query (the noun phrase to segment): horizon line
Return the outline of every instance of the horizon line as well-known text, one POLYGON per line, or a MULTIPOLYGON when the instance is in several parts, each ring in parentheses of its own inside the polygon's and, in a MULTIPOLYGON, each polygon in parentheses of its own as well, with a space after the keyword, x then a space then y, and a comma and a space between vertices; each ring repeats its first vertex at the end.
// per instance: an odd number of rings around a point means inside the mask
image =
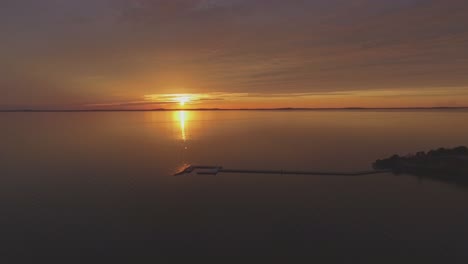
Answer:
POLYGON ((297 108, 293 107, 273 108, 186 108, 172 108, 174 109, 166 108, 144 109, 0 109, 0 112, 138 112, 179 111, 304 111, 347 110, 447 110, 468 109, 468 106, 452 107, 442 106, 440 107, 339 107, 335 108, 331 107, 327 108, 297 108))

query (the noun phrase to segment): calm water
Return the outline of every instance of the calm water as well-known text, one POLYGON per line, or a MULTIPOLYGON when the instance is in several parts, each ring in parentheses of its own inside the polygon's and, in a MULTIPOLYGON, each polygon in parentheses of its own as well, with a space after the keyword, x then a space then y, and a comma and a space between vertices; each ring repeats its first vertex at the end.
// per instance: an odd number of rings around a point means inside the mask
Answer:
POLYGON ((404 154, 433 148, 468 145, 468 111, 382 111, 212 112, 201 112, 36 113, 0 113, 0 232, 2 244, 0 258, 11 263, 22 260, 69 256, 74 260, 102 263, 102 258, 119 260, 162 259, 169 257, 212 255, 253 255, 306 256, 346 261, 373 260, 383 263, 401 259, 423 260, 433 262, 463 263, 468 255, 468 191, 457 185, 419 179, 411 176, 378 175, 357 177, 254 175, 221 174, 217 176, 170 176, 178 168, 187 163, 217 165, 232 168, 312 170, 366 170, 374 160, 396 153, 404 154))

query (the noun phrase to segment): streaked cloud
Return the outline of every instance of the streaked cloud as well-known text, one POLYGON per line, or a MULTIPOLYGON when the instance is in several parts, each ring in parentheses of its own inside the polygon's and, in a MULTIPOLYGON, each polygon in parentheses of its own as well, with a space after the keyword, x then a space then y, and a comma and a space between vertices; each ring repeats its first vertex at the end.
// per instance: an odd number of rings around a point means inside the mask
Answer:
POLYGON ((202 0, 198 2, 195 9, 196 10, 206 10, 216 8, 227 8, 246 0, 202 0))
POLYGON ((441 98, 453 97, 457 104, 468 104, 468 96, 463 92, 468 85, 468 3, 460 0, 320 0, 314 1, 246 0, 86 0, 78 1, 66 0, 20 1, 4 0, 0 5, 0 29, 6 37, 0 42, 1 69, 0 84, 0 105, 37 106, 78 105, 124 103, 147 104, 144 95, 184 94, 207 94, 218 100, 220 105, 234 99, 257 100, 279 98, 297 98, 310 100, 308 104, 298 101, 298 105, 317 105, 313 98, 325 98, 347 96, 340 103, 346 106, 362 103, 361 96, 371 95, 376 98, 405 97, 417 104, 424 99, 424 104, 440 104, 441 98))

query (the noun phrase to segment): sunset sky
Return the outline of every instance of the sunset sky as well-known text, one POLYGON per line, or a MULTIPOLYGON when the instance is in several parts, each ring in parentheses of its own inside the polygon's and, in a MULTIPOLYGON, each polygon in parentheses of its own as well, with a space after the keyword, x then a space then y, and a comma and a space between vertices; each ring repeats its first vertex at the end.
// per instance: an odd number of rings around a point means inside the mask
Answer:
POLYGON ((0 109, 118 109, 193 108, 344 107, 395 107, 468 106, 468 1, 463 0, 1 0, 0 5, 0 30, 2 34, 0 45, 0 109))

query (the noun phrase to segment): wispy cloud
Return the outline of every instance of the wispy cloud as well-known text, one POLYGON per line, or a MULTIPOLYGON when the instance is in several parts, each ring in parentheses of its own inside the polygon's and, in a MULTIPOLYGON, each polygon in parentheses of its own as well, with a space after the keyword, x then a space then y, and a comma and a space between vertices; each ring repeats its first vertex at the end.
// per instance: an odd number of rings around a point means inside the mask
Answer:
POLYGON ((197 6, 196 4, 195 10, 201 11, 206 10, 218 8, 226 8, 231 7, 245 0, 199 0, 197 6))
POLYGON ((225 101, 245 99, 280 98, 287 94, 292 99, 319 96, 363 96, 358 91, 389 91, 386 96, 436 97, 451 93, 466 98, 462 92, 449 88, 433 96, 433 90, 442 87, 468 87, 468 15, 468 2, 459 0, 395 0, 349 0, 286 1, 268 0, 148 0, 114 1, 105 0, 61 1, 49 0, 37 1, 29 0, 19 1, 5 0, 0 9, 0 30, 9 36, 0 42, 0 69, 3 74, 0 78, 0 104, 35 105, 75 104, 93 102, 122 101, 148 103, 141 95, 159 94, 209 94, 211 97, 199 98, 194 102, 213 100, 225 101), (402 91, 413 90, 411 94, 402 91))

